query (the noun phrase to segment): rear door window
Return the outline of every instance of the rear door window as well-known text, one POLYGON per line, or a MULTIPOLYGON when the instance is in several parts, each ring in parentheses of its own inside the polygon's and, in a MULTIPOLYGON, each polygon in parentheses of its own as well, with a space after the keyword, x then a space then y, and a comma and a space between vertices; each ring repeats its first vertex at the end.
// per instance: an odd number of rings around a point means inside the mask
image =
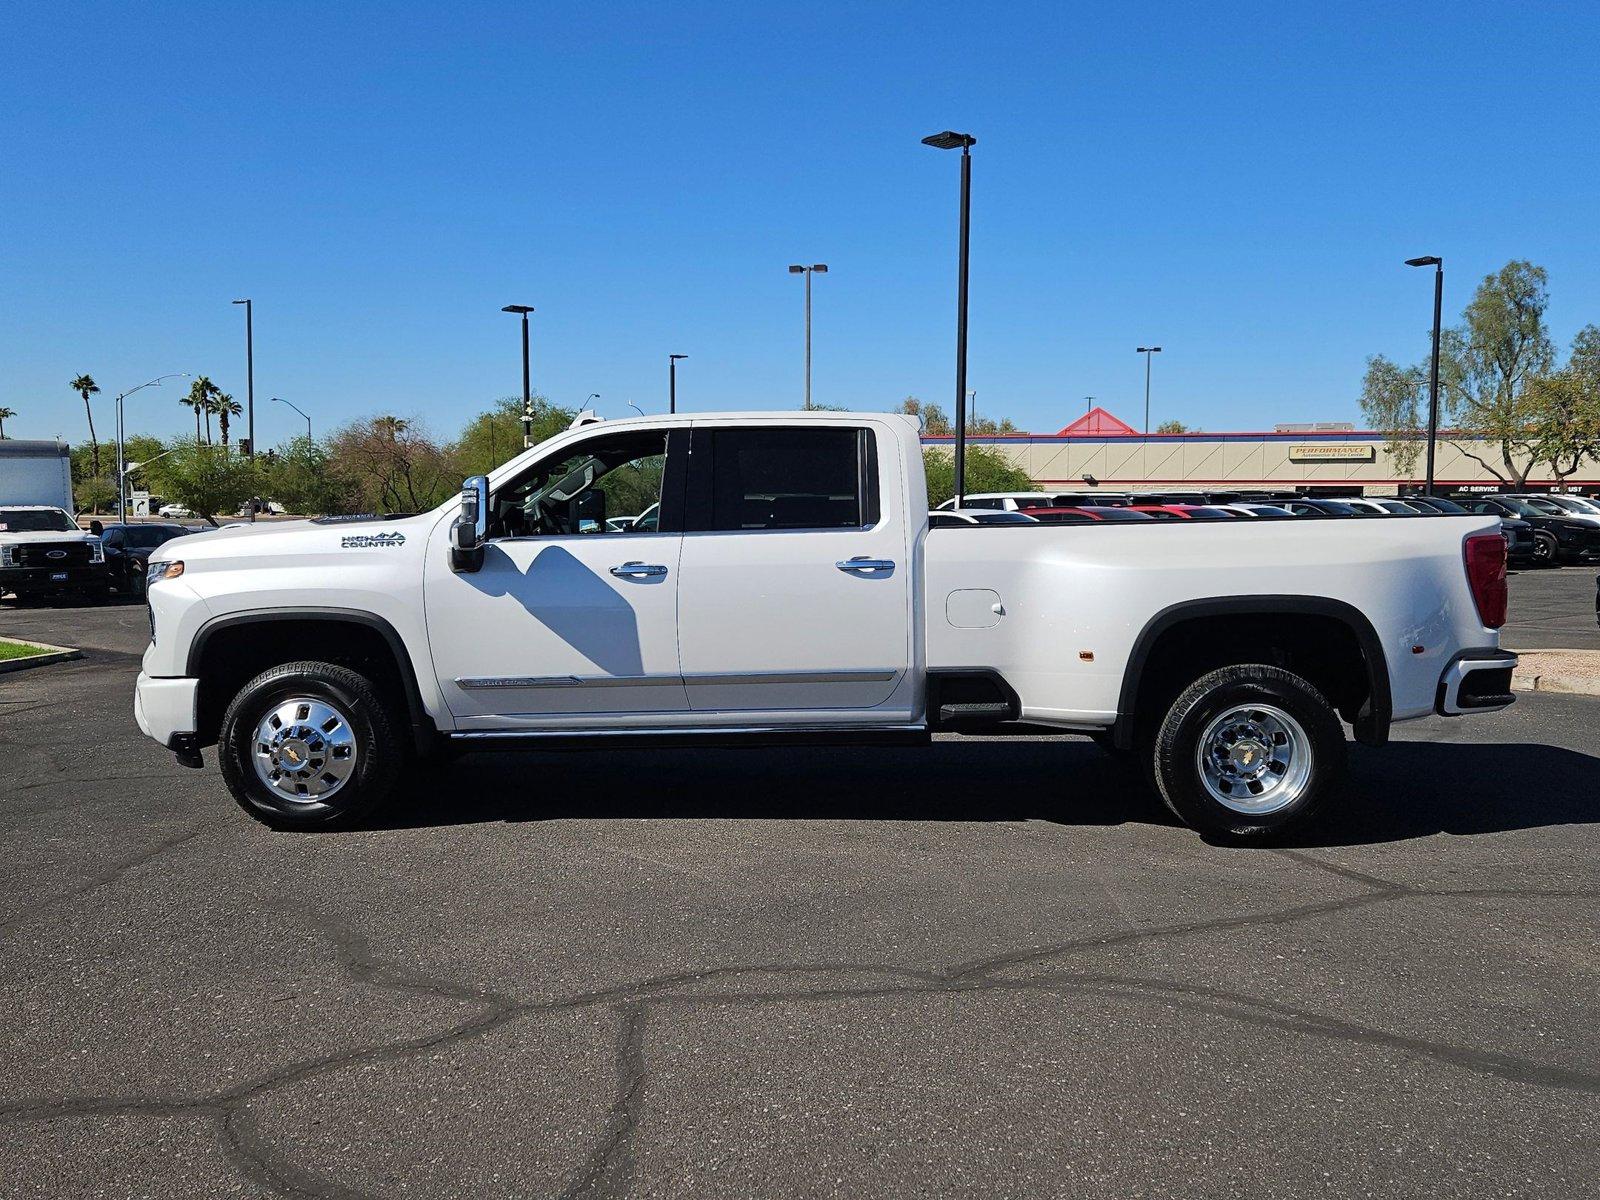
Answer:
POLYGON ((688 517, 690 530, 728 532, 779 530, 865 528, 878 523, 876 444, 870 429, 764 427, 697 429, 693 432, 691 494, 688 517))

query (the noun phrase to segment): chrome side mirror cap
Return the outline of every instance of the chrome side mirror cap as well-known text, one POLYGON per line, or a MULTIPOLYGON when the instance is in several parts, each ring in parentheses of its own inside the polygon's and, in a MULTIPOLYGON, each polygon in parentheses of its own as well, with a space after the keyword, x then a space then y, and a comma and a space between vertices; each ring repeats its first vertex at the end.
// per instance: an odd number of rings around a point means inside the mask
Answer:
POLYGON ((450 538, 452 570, 461 573, 470 573, 481 569, 484 557, 484 544, 487 534, 488 506, 489 501, 487 476, 469 477, 464 483, 461 494, 461 512, 452 524, 450 538))

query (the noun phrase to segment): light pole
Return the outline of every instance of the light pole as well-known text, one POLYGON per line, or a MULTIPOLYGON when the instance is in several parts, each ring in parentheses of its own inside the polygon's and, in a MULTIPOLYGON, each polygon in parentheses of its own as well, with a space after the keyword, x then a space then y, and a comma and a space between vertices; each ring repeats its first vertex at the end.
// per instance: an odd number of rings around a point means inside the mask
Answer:
POLYGON ((1086 404, 1086 415, 1092 411, 1093 407, 1093 402, 1097 398, 1091 395, 1084 397, 1086 404))
POLYGON ((969 413, 968 411, 968 418, 976 431, 978 421, 976 405, 976 399, 977 393, 975 389, 969 389, 967 393, 969 413))
POLYGON ((955 475, 955 507, 959 509, 964 501, 968 295, 971 165, 970 148, 977 142, 973 135, 947 130, 921 139, 924 144, 942 150, 961 149, 960 224, 958 262, 958 296, 956 370, 956 432, 954 469, 955 475))
POLYGON ((274 402, 283 403, 292 409, 305 419, 307 426, 307 433, 308 443, 313 443, 312 432, 312 422, 310 417, 296 405, 282 398, 276 397, 272 397, 269 402, 274 402))
POLYGON ((179 377, 189 377, 189 373, 171 373, 146 382, 119 394, 116 398, 116 429, 118 472, 118 523, 126 523, 126 490, 125 485, 127 470, 125 463, 125 439, 123 409, 123 403, 126 397, 146 387, 160 385, 164 379, 179 377))
POLYGON ((1434 492, 1435 460, 1439 415, 1438 398, 1440 355, 1442 298, 1442 258, 1435 256, 1426 256, 1406 260, 1406 265, 1413 267, 1435 266, 1435 279, 1429 399, 1429 414, 1426 462, 1425 495, 1431 496, 1434 492))
POLYGON ((501 311, 520 315, 521 321, 522 372, 523 388, 523 408, 522 417, 524 450, 532 446, 531 433, 533 414, 531 404, 530 351, 528 315, 534 311, 534 307, 521 305, 506 305, 501 311))
MULTIPOLYGON (((253 301, 247 298, 232 301, 234 305, 243 304, 246 310, 247 372, 247 425, 249 445, 249 457, 253 460, 255 449, 253 393, 253 301)), ((252 503, 249 519, 250 523, 255 523, 256 513, 252 503)))
POLYGON ((675 405, 676 387, 675 381, 676 375, 676 362, 689 357, 684 354, 670 353, 669 358, 669 413, 675 413, 676 409, 675 405))
POLYGON ((1145 354, 1146 360, 1145 413, 1143 429, 1146 436, 1150 433, 1150 427, 1151 359, 1154 353, 1161 352, 1162 348, 1158 346, 1145 347, 1140 345, 1135 352, 1145 354))
POLYGON ((641 408, 635 403, 629 400, 624 403, 629 407, 633 408, 641 417, 645 416, 641 408))
POLYGON ((827 273, 829 268, 826 264, 814 264, 809 266, 803 265, 790 265, 787 270, 792 274, 803 274, 805 278, 805 397, 804 408, 808 411, 812 409, 811 394, 812 352, 812 274, 817 273, 827 273))

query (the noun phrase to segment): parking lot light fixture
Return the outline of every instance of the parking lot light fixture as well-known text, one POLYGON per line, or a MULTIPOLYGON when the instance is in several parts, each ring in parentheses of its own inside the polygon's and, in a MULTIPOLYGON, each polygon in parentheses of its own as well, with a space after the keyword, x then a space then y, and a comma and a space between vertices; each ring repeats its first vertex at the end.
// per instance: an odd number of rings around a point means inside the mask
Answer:
POLYGON ((1145 347, 1141 346, 1135 351, 1145 355, 1146 361, 1145 411, 1144 420, 1144 433, 1148 436, 1150 428, 1151 359, 1154 353, 1161 352, 1162 348, 1158 346, 1145 347))
POLYGON ((533 415, 531 404, 530 351, 528 315, 536 310, 532 306, 518 305, 508 305, 501 308, 503 312, 520 315, 521 321, 522 376, 523 386, 523 404, 522 417, 524 450, 533 445, 531 436, 533 415))
POLYGON ((126 480, 131 469, 125 463, 125 435, 123 409, 124 400, 136 392, 150 386, 159 386, 165 379, 190 377, 188 372, 166 374, 131 388, 116 397, 116 419, 115 417, 118 467, 118 523, 126 523, 126 480))
POLYGON ((274 402, 283 403, 292 409, 305 419, 307 427, 307 433, 308 443, 313 442, 312 433, 312 422, 310 417, 306 413, 291 402, 279 397, 272 397, 269 402, 274 402))
POLYGON ((966 393, 971 169, 970 149, 976 142, 974 135, 947 130, 921 138, 923 144, 942 150, 961 149, 960 216, 958 263, 958 310, 957 319, 954 490, 957 509, 963 505, 965 493, 964 480, 966 423, 966 393))
POLYGON ((676 365, 677 361, 688 358, 686 354, 669 353, 669 413, 675 414, 676 408, 676 365))
POLYGON ((1435 278, 1429 396, 1429 414, 1424 495, 1434 495, 1436 445, 1439 416, 1438 395, 1440 360, 1442 298, 1442 258, 1437 256, 1423 256, 1406 260, 1406 265, 1413 267, 1435 266, 1435 278))
POLYGON ((790 265, 787 270, 792 274, 803 274, 805 278, 805 386, 804 409, 808 411, 812 409, 811 389, 812 367, 812 275, 816 273, 828 273, 827 264, 814 264, 809 266, 803 265, 790 265))

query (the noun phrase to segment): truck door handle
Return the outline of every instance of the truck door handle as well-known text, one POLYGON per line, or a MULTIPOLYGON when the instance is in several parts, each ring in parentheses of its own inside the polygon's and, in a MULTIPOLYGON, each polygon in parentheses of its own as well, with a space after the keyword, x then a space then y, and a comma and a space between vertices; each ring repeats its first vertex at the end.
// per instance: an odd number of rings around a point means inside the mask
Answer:
POLYGON ((657 577, 666 575, 668 571, 667 566, 656 564, 646 564, 640 561, 630 561, 610 568, 610 573, 617 577, 657 577))
POLYGON ((881 571, 885 572, 893 570, 896 564, 890 560, 876 559, 859 556, 849 559, 836 562, 836 568, 847 572, 868 573, 881 571))

